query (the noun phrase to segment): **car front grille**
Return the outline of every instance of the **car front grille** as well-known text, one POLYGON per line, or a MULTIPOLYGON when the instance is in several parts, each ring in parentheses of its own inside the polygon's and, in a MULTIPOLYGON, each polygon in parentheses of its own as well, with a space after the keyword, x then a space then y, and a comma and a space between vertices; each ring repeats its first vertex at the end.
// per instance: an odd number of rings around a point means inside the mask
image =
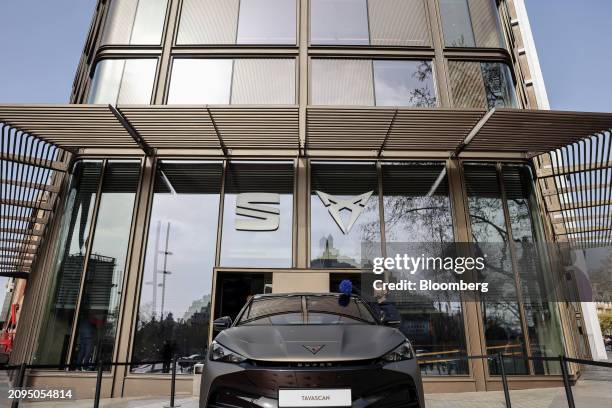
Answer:
POLYGON ((329 368, 360 367, 375 366, 379 364, 378 360, 362 360, 340 361, 335 361, 331 362, 327 361, 294 362, 274 361, 263 361, 251 360, 250 365, 254 367, 269 368, 329 368))

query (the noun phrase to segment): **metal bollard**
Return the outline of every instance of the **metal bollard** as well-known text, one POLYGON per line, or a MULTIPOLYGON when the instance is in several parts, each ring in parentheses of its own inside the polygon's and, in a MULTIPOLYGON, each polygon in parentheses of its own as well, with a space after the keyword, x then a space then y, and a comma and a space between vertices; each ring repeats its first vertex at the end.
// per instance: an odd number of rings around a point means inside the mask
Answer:
POLYGON ((101 361, 99 361, 98 364, 97 369, 96 384, 95 395, 94 404, 94 408, 99 408, 101 390, 102 382, 103 369, 103 365, 101 361))
POLYGON ((575 404, 569 376, 569 371, 568 369, 566 357, 560 354, 559 358, 563 379, 568 405, 569 408, 575 408, 575 404))
POLYGON ((176 382, 176 373, 177 363, 177 359, 178 358, 174 357, 172 363, 171 387, 171 388, 169 405, 165 406, 165 408, 176 408, 181 406, 175 404, 176 382))
MULTIPOLYGON (((14 383, 14 388, 19 388, 23 387, 25 378, 26 363, 22 363, 20 366, 16 380, 14 383)), ((11 404, 11 408, 17 408, 19 407, 20 399, 13 399, 12 403, 11 404)))
POLYGON ((503 360, 503 356, 501 352, 499 353, 498 354, 498 359, 500 367, 500 372, 502 380, 502 384, 504 393, 506 408, 511 408, 511 403, 508 384, 503 360))

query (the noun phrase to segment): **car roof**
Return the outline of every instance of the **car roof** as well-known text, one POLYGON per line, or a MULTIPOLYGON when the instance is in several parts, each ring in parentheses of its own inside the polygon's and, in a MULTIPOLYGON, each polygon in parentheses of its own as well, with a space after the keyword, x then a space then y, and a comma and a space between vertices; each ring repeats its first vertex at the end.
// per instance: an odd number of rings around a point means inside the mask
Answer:
MULTIPOLYGON (((297 296, 329 296, 338 297, 346 294, 332 292, 328 293, 312 292, 296 292, 294 293, 277 293, 257 294, 253 296, 253 299, 270 298, 292 297, 297 296)), ((352 293, 350 296, 361 299, 361 297, 352 293)))

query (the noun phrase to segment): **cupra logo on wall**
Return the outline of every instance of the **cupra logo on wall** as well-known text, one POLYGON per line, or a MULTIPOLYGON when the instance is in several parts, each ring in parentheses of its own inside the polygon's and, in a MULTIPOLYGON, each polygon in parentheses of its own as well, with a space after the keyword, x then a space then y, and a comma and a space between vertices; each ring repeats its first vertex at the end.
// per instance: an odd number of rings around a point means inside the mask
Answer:
MULTIPOLYGON (((270 206, 271 204, 276 205, 280 205, 280 195, 275 193, 242 193, 237 196, 236 205, 236 215, 246 217, 235 220, 235 229, 241 231, 275 231, 279 228, 280 220, 280 208, 270 206)), ((348 234, 355 223, 361 214, 373 192, 371 191, 349 199, 339 199, 329 194, 319 191, 314 191, 327 209, 332 218, 344 234, 348 234), (341 212, 345 210, 350 211, 350 216, 345 224, 341 216, 341 212)))
POLYGON ((349 199, 341 200, 320 191, 316 191, 316 193, 328 210, 333 219, 344 234, 348 234, 355 223, 361 214, 373 192, 371 191, 349 199), (352 212, 346 226, 341 217, 341 213, 344 209, 352 212))

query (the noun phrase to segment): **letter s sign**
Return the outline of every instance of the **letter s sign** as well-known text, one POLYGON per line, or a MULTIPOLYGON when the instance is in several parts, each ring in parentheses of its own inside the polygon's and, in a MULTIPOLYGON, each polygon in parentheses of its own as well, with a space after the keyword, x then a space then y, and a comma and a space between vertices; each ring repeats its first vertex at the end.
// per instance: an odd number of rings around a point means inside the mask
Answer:
POLYGON ((241 231, 276 231, 279 227, 280 215, 280 209, 261 204, 280 204, 280 195, 275 193, 242 193, 237 196, 236 203, 236 215, 241 216, 248 217, 248 219, 235 219, 235 229, 241 231))

